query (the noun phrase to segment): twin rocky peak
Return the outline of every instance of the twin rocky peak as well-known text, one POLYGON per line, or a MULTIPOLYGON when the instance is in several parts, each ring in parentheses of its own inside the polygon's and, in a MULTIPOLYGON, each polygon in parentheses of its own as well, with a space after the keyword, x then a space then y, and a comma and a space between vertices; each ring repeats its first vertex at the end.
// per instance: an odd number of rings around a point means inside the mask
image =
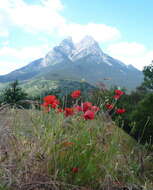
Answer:
POLYGON ((115 85, 129 89, 133 89, 140 85, 143 79, 143 73, 132 66, 125 65, 123 62, 113 58, 102 51, 98 43, 90 36, 86 36, 78 43, 74 44, 71 37, 64 39, 59 45, 54 47, 51 51, 47 53, 45 57, 32 62, 26 66, 12 72, 6 75, 0 76, 0 82, 9 82, 17 79, 21 81, 33 80, 37 79, 54 80, 66 79, 73 80, 79 80, 84 79, 88 82, 92 84, 96 84, 97 82, 101 82, 105 84, 110 87, 115 85))
MULTIPOLYGON (((73 62, 82 58, 89 55, 95 56, 95 58, 96 60, 96 57, 101 58, 104 56, 104 55, 98 43, 90 36, 85 36, 79 43, 75 44, 73 42, 71 37, 69 37, 63 40, 59 45, 55 47, 48 53, 43 61, 44 61, 44 65, 55 64, 60 62, 67 58, 73 62)), ((100 59, 99 60, 100 62, 100 59)))

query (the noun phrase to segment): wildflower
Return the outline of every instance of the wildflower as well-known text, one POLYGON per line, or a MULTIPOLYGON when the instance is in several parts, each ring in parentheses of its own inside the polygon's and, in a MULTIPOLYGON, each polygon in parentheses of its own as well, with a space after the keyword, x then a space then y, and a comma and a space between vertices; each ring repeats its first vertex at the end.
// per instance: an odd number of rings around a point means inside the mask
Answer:
POLYGON ((60 103, 59 100, 55 99, 51 105, 51 106, 54 110, 60 103))
POLYGON ((73 142, 65 142, 62 144, 66 147, 76 144, 73 142))
POLYGON ((78 105, 74 107, 74 110, 78 112, 82 111, 82 107, 78 105))
POLYGON ((61 108, 59 108, 55 111, 58 113, 62 113, 63 111, 63 109, 61 108))
POLYGON ((67 117, 68 116, 72 116, 74 113, 74 109, 72 108, 65 108, 65 116, 67 117))
POLYGON ((120 99, 121 95, 117 95, 117 94, 112 97, 117 100, 120 99))
POLYGON ((47 108, 48 107, 50 106, 51 108, 56 109, 57 107, 60 103, 58 99, 55 98, 57 97, 53 95, 49 95, 45 97, 44 97, 43 101, 44 99, 44 104, 43 102, 42 106, 47 108))
POLYGON ((114 105, 112 104, 106 104, 105 107, 110 110, 114 108, 114 105))
POLYGON ((126 110, 124 109, 117 109, 116 112, 118 114, 122 114, 126 112, 126 110))
POLYGON ((120 96, 124 94, 124 92, 120 90, 116 89, 115 92, 115 94, 120 96))
POLYGON ((85 112, 83 116, 85 120, 93 120, 95 115, 95 113, 93 111, 89 110, 85 112))
POLYGON ((46 107, 48 107, 48 105, 45 101, 43 104, 40 105, 45 108, 46 107))
POLYGON ((75 99, 79 97, 80 97, 81 93, 81 91, 80 90, 76 90, 72 92, 71 95, 72 98, 75 99))
POLYGON ((83 112, 85 112, 91 108, 92 107, 92 103, 90 102, 85 102, 82 104, 83 112))
POLYGON ((91 109, 91 111, 96 112, 97 112, 101 109, 100 108, 96 106, 92 106, 91 109))
POLYGON ((49 95, 43 98, 43 99, 45 103, 49 105, 54 104, 52 103, 56 100, 56 96, 52 95, 49 95))
POLYGON ((75 168, 72 168, 72 172, 74 173, 78 173, 79 169, 77 167, 73 167, 75 168))
POLYGON ((112 97, 117 100, 121 98, 120 97, 125 93, 123 91, 116 89, 115 91, 115 95, 112 97))
POLYGON ((55 103, 54 103, 50 106, 54 109, 56 109, 57 106, 59 106, 55 103))

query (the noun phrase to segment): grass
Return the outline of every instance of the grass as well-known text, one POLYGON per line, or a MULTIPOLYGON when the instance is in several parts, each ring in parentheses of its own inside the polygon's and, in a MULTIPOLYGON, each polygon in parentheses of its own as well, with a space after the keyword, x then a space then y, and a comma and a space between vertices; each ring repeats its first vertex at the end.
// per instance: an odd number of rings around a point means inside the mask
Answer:
POLYGON ((4 113, 0 113, 0 121, 4 124, 0 128, 1 141, 0 146, 0 181, 1 183, 0 190, 15 189, 19 189, 26 190, 43 188, 45 189, 66 190, 70 189, 91 190, 95 189, 98 190, 116 188, 136 186, 140 186, 148 190, 153 189, 153 157, 151 153, 146 147, 139 144, 122 130, 100 113, 96 117, 95 119, 86 121, 78 115, 65 118, 63 114, 52 111, 50 113, 46 113, 32 109, 30 110, 21 110, 11 109, 4 113), (76 172, 73 168, 77 168, 76 172))

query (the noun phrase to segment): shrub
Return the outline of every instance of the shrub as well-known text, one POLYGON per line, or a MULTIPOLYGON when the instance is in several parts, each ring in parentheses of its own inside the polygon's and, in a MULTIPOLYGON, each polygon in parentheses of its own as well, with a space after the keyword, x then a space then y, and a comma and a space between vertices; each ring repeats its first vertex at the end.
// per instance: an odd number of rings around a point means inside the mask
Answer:
POLYGON ((14 83, 9 84, 9 87, 5 89, 4 90, 2 93, 2 100, 0 100, 4 102, 2 103, 6 103, 12 105, 12 106, 17 105, 22 105, 21 101, 26 99, 27 98, 27 94, 22 90, 23 89, 19 87, 19 84, 17 80, 13 82, 14 83))
POLYGON ((144 142, 153 143, 153 94, 149 94, 141 101, 140 101, 136 107, 136 109, 132 112, 131 117, 132 124, 133 126, 132 135, 141 142, 146 143, 144 142))

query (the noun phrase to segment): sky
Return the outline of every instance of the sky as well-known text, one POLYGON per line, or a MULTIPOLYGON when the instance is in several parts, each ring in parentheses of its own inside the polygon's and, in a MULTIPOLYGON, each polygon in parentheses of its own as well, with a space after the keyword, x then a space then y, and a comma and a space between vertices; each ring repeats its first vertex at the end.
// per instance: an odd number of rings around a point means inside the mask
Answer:
POLYGON ((153 0, 130 0, 126 1, 120 0, 46 0, 0 0, 0 75, 6 74, 14 70, 23 67, 34 60, 45 56, 54 46, 59 44, 62 40, 68 36, 72 36, 73 41, 76 43, 80 41, 85 35, 90 35, 99 43, 102 50, 104 52, 128 65, 131 64, 141 70, 146 66, 150 64, 153 59, 153 13, 152 9, 153 5, 153 0))

